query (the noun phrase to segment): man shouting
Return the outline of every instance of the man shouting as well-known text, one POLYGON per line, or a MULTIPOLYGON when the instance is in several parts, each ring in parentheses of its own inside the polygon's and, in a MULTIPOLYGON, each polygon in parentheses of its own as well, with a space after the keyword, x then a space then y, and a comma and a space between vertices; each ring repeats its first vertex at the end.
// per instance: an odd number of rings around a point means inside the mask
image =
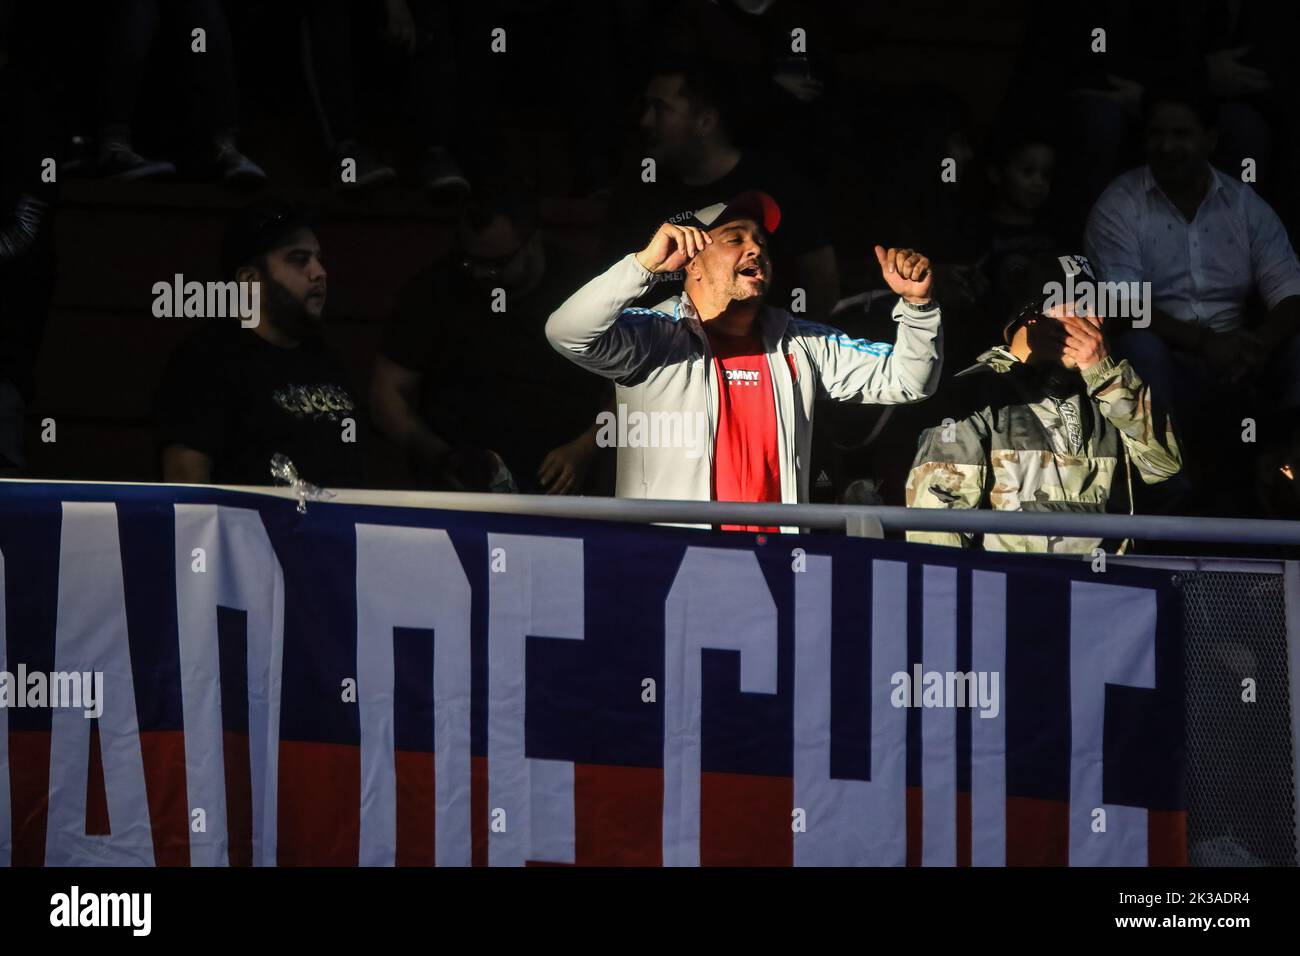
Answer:
POLYGON ((832 327, 803 320, 764 302, 773 277, 767 245, 781 218, 775 202, 763 192, 752 191, 698 211, 681 222, 663 224, 641 252, 630 254, 573 294, 547 321, 547 339, 572 361, 617 383, 617 426, 604 433, 618 438, 617 493, 619 497, 793 503, 807 500, 812 416, 817 398, 882 405, 913 402, 930 396, 938 384, 941 362, 940 311, 931 297, 929 260, 910 249, 875 249, 886 283, 901 297, 892 314, 899 327, 894 345, 855 339, 832 327), (685 270, 685 293, 650 309, 628 307, 662 274, 685 270))

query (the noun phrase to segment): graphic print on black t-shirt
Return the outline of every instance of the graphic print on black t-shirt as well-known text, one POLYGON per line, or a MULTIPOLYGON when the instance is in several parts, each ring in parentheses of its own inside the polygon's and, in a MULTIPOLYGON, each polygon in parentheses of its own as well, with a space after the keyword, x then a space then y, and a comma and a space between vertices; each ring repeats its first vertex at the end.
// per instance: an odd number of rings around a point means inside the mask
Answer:
POLYGON ((325 419, 331 421, 340 421, 340 413, 345 415, 355 411, 355 406, 346 388, 335 384, 326 383, 313 385, 288 384, 272 392, 272 399, 279 409, 295 418, 325 419))
POLYGON ((213 483, 271 485, 270 458, 277 453, 288 457, 305 480, 322 487, 363 487, 362 455, 365 444, 365 420, 342 367, 318 336, 290 348, 277 347, 236 323, 214 321, 184 343, 171 358, 157 395, 155 411, 161 446, 182 445, 211 457, 213 483))

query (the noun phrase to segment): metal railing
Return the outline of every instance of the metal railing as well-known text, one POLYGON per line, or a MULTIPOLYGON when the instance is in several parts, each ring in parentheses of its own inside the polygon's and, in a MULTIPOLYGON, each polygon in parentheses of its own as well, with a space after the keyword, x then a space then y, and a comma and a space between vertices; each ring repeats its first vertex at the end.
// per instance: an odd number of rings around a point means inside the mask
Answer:
MULTIPOLYGON (((341 503, 532 515, 559 518, 709 526, 733 524, 839 531, 853 536, 878 537, 885 531, 942 531, 978 534, 1005 534, 1285 546, 1300 545, 1300 521, 1181 516, 1023 512, 992 510, 921 509, 892 506, 754 503, 475 493, 342 489, 329 491, 329 498, 313 499, 341 503)), ((296 492, 287 486, 169 485, 160 488, 209 488, 295 499, 296 492)), ((0 489, 6 484, 126 485, 140 487, 139 483, 107 482, 64 482, 24 479, 0 480, 0 489)))
MULTIPOLYGON (((331 499, 341 503, 390 505, 645 523, 668 523, 711 526, 721 524, 773 526, 842 531, 855 536, 880 536, 883 531, 945 531, 981 534, 988 533, 1268 545, 1300 545, 1300 523, 1278 520, 1107 514, 1038 513, 985 510, 918 509, 894 506, 752 503, 441 492, 374 492, 344 489, 331 499)), ((231 490, 272 492, 285 497, 295 497, 290 489, 237 488, 231 490)))

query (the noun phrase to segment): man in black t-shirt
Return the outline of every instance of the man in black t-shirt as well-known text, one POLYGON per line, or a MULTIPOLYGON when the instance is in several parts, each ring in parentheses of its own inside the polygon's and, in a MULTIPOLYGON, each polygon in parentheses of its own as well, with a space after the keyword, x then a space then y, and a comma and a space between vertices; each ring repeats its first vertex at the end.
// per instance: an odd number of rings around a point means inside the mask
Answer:
POLYGON ((295 207, 273 203, 250 206, 233 217, 222 244, 223 272, 247 289, 258 289, 255 311, 246 324, 232 317, 210 317, 206 326, 179 347, 169 362, 155 400, 164 480, 177 482, 264 485, 273 484, 269 461, 276 452, 290 458, 302 479, 320 486, 361 487, 364 419, 341 365, 320 339, 319 326, 326 300, 327 276, 311 218, 295 207))
MULTIPOLYGON (((756 189, 770 195, 782 210, 781 231, 774 236, 771 249, 777 285, 770 291, 769 300, 799 313, 799 301, 791 297, 795 287, 805 291, 801 317, 824 321, 840 296, 838 267, 821 206, 812 187, 786 163, 738 146, 734 133, 738 120, 736 81, 722 67, 700 62, 671 62, 656 71, 647 84, 640 127, 648 157, 655 159, 654 181, 646 181, 643 166, 617 189, 609 210, 602 249, 611 258, 631 248, 642 248, 664 222, 682 222, 696 211, 717 201, 717 196, 732 196, 756 189)), ((640 305, 652 305, 682 291, 683 273, 661 275, 640 305)))
POLYGON ((546 319, 585 280, 543 243, 533 197, 509 192, 469 207, 458 225, 457 245, 449 260, 433 264, 404 284, 382 333, 372 381, 371 400, 376 425, 409 454, 421 486, 460 490, 522 491, 528 493, 573 494, 581 492, 596 457, 597 414, 606 406, 607 387, 562 358, 544 337, 546 319))

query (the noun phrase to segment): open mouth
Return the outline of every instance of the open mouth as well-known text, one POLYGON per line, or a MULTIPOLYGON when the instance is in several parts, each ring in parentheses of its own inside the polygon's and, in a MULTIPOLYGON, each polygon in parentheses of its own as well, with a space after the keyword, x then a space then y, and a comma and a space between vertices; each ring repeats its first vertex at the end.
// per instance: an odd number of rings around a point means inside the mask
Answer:
POLYGON ((760 266, 755 264, 739 270, 738 274, 745 277, 762 281, 766 279, 766 273, 760 266))

